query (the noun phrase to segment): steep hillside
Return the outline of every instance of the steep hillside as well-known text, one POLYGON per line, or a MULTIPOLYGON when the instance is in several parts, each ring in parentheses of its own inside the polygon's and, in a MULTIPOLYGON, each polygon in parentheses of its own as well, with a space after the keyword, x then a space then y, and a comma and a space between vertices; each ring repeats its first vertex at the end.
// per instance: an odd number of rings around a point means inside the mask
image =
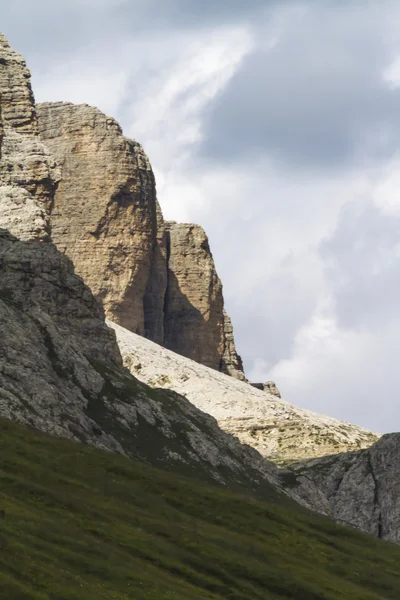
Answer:
POLYGON ((400 595, 400 548, 335 524, 293 505, 270 489, 268 501, 260 502, 169 474, 114 454, 46 436, 0 419, 0 508, 3 512, 0 527, 0 595, 8 600, 141 600, 147 599, 206 600, 397 600, 400 595))
POLYGON ((301 409, 281 399, 274 394, 259 390, 244 382, 238 381, 178 355, 108 321, 115 331, 124 363, 137 378, 151 386, 174 390, 188 399, 193 405, 215 417, 222 429, 237 436, 241 441, 257 449, 262 455, 280 464, 307 458, 322 456, 369 447, 380 437, 369 431, 339 420, 301 409))

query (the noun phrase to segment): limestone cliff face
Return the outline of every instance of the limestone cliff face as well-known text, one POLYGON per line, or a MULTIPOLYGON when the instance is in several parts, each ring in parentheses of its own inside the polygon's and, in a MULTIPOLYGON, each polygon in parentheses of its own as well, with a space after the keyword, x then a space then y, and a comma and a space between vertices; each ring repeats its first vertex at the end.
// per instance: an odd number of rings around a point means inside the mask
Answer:
POLYGON ((140 334, 144 335, 144 313, 143 302, 149 276, 156 231, 155 182, 149 162, 139 144, 124 137, 118 124, 95 108, 84 105, 58 103, 38 105, 40 136, 51 150, 61 168, 62 176, 51 209, 52 238, 60 251, 67 254, 73 262, 76 270, 103 304, 106 312, 122 325, 140 334))
POLYGON ((149 161, 138 143, 124 137, 118 124, 94 108, 63 103, 47 103, 38 106, 40 136, 52 151, 61 169, 61 178, 53 202, 49 205, 53 240, 59 249, 70 257, 78 273, 102 302, 107 316, 122 326, 201 363, 244 380, 242 362, 235 349, 232 324, 224 308, 221 282, 217 274, 207 238, 201 226, 165 223, 157 200, 154 177, 149 161))
POLYGON ((225 311, 221 282, 216 271, 207 236, 199 225, 166 222, 168 253, 168 283, 165 301, 165 336, 164 345, 170 349, 214 369, 231 374, 242 372, 242 366, 234 348, 232 324, 225 311))
POLYGON ((144 300, 144 321, 145 337, 161 345, 165 344, 164 309, 168 282, 167 259, 167 233, 160 205, 157 200, 156 205, 156 217, 157 221, 156 236, 153 247, 151 267, 144 300))

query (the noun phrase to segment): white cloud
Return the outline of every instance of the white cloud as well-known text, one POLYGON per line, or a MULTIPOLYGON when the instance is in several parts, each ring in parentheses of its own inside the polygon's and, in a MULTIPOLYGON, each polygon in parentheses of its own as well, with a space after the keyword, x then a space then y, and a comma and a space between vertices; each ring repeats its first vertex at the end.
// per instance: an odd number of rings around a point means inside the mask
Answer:
POLYGON ((135 89, 135 98, 124 116, 125 121, 129 122, 128 133, 142 141, 151 156, 155 167, 165 175, 173 168, 180 169, 192 146, 202 140, 201 114, 204 107, 226 84, 237 68, 243 58, 252 49, 252 37, 247 27, 235 28, 226 28, 222 27, 205 32, 176 35, 157 44, 158 53, 151 53, 145 62, 146 71, 154 74, 145 79, 139 87, 135 89))
POLYGON ((366 330, 357 332, 344 329, 338 325, 333 314, 317 314, 297 332, 292 359, 279 361, 267 374, 272 378, 279 382, 279 386, 285 395, 305 407, 351 421, 379 431, 393 431, 399 429, 399 416, 397 404, 392 401, 393 387, 400 387, 396 356, 400 331, 400 322, 392 323, 378 334, 374 334, 366 330))
POLYGON ((400 154, 397 154, 389 161, 381 167, 373 172, 370 182, 370 192, 376 206, 379 207, 384 214, 395 216, 400 216, 400 154))

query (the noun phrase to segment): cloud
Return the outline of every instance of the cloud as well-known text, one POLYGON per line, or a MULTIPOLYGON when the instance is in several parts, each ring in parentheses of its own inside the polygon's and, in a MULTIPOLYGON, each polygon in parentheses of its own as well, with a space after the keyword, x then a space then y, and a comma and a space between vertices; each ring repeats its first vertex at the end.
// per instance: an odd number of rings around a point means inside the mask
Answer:
POLYGON ((337 318, 340 325, 348 329, 359 330, 378 331, 390 320, 400 322, 399 302, 400 296, 400 285, 398 276, 400 272, 400 216, 384 214, 371 200, 360 203, 354 202, 343 207, 334 235, 328 240, 321 243, 320 250, 324 261, 327 280, 332 290, 331 292, 337 318))
POLYGON ((281 383, 280 388, 288 397, 295 398, 299 405, 383 432, 391 432, 399 429, 398 391, 400 384, 400 376, 397 363, 397 351, 400 332, 399 322, 387 323, 378 335, 366 330, 358 332, 341 328, 332 314, 322 312, 316 315, 297 332, 292 359, 280 361, 269 372, 270 376, 281 383))
POLYGON ((393 5, 390 1, 384 6, 369 2, 369 9, 359 2, 333 7, 333 3, 323 2, 308 9, 287 11, 285 22, 276 44, 267 50, 259 43, 253 53, 247 57, 226 88, 207 109, 205 132, 202 156, 240 162, 265 152, 280 164, 292 168, 321 169, 346 167, 350 162, 388 158, 396 147, 400 132, 398 113, 400 90, 383 76, 393 60, 392 28, 389 17, 393 5))

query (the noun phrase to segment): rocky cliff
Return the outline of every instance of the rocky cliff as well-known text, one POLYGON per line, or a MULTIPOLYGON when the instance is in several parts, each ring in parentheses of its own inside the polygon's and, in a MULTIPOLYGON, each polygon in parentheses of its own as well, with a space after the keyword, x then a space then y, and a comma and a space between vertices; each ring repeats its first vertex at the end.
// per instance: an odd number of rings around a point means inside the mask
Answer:
POLYGON ((168 268, 168 285, 166 290, 164 320, 165 325, 164 342, 165 347, 192 359, 204 365, 231 375, 236 376, 243 372, 243 366, 234 346, 232 325, 224 308, 224 304, 221 281, 217 274, 206 234, 199 225, 166 222, 168 268))
POLYGON ((153 390, 136 379, 123 367, 114 332, 105 325, 103 309, 90 290, 75 273, 72 261, 51 242, 48 212, 56 205, 54 195, 59 179, 59 172, 51 155, 37 135, 35 108, 26 64, 9 46, 5 38, 0 36, 0 91, 6 105, 1 104, 0 228, 0 415, 55 435, 90 444, 164 467, 260 495, 269 493, 271 480, 279 487, 276 469, 252 449, 241 445, 236 439, 220 430, 215 420, 199 410, 185 398, 173 392, 153 390))
POLYGON ((30 84, 29 72, 22 57, 11 49, 5 37, 0 34, 0 91, 1 95, 0 130, 0 212, 3 226, 23 239, 39 238, 44 240, 49 235, 49 221, 47 213, 47 207, 52 198, 59 177, 59 173, 53 158, 38 136, 37 119, 33 103, 33 96, 30 84))
POLYGON ((153 174, 147 158, 139 144, 124 137, 118 123, 90 106, 58 103, 39 105, 40 133, 60 166, 61 178, 50 209, 52 232, 52 239, 62 253, 66 253, 72 260, 77 272, 102 302, 107 314, 129 329, 144 335, 144 298, 149 277, 156 227, 155 186, 153 174))
POLYGON ((122 326, 215 369, 243 378, 242 365, 234 346, 232 326, 224 308, 221 284, 204 231, 199 226, 165 223, 157 201, 154 177, 150 164, 139 143, 124 137, 118 124, 95 108, 65 103, 47 103, 38 106, 40 135, 54 155, 61 170, 61 179, 54 197, 54 202, 49 205, 53 240, 59 249, 71 258, 78 273, 102 302, 108 317, 122 326))

